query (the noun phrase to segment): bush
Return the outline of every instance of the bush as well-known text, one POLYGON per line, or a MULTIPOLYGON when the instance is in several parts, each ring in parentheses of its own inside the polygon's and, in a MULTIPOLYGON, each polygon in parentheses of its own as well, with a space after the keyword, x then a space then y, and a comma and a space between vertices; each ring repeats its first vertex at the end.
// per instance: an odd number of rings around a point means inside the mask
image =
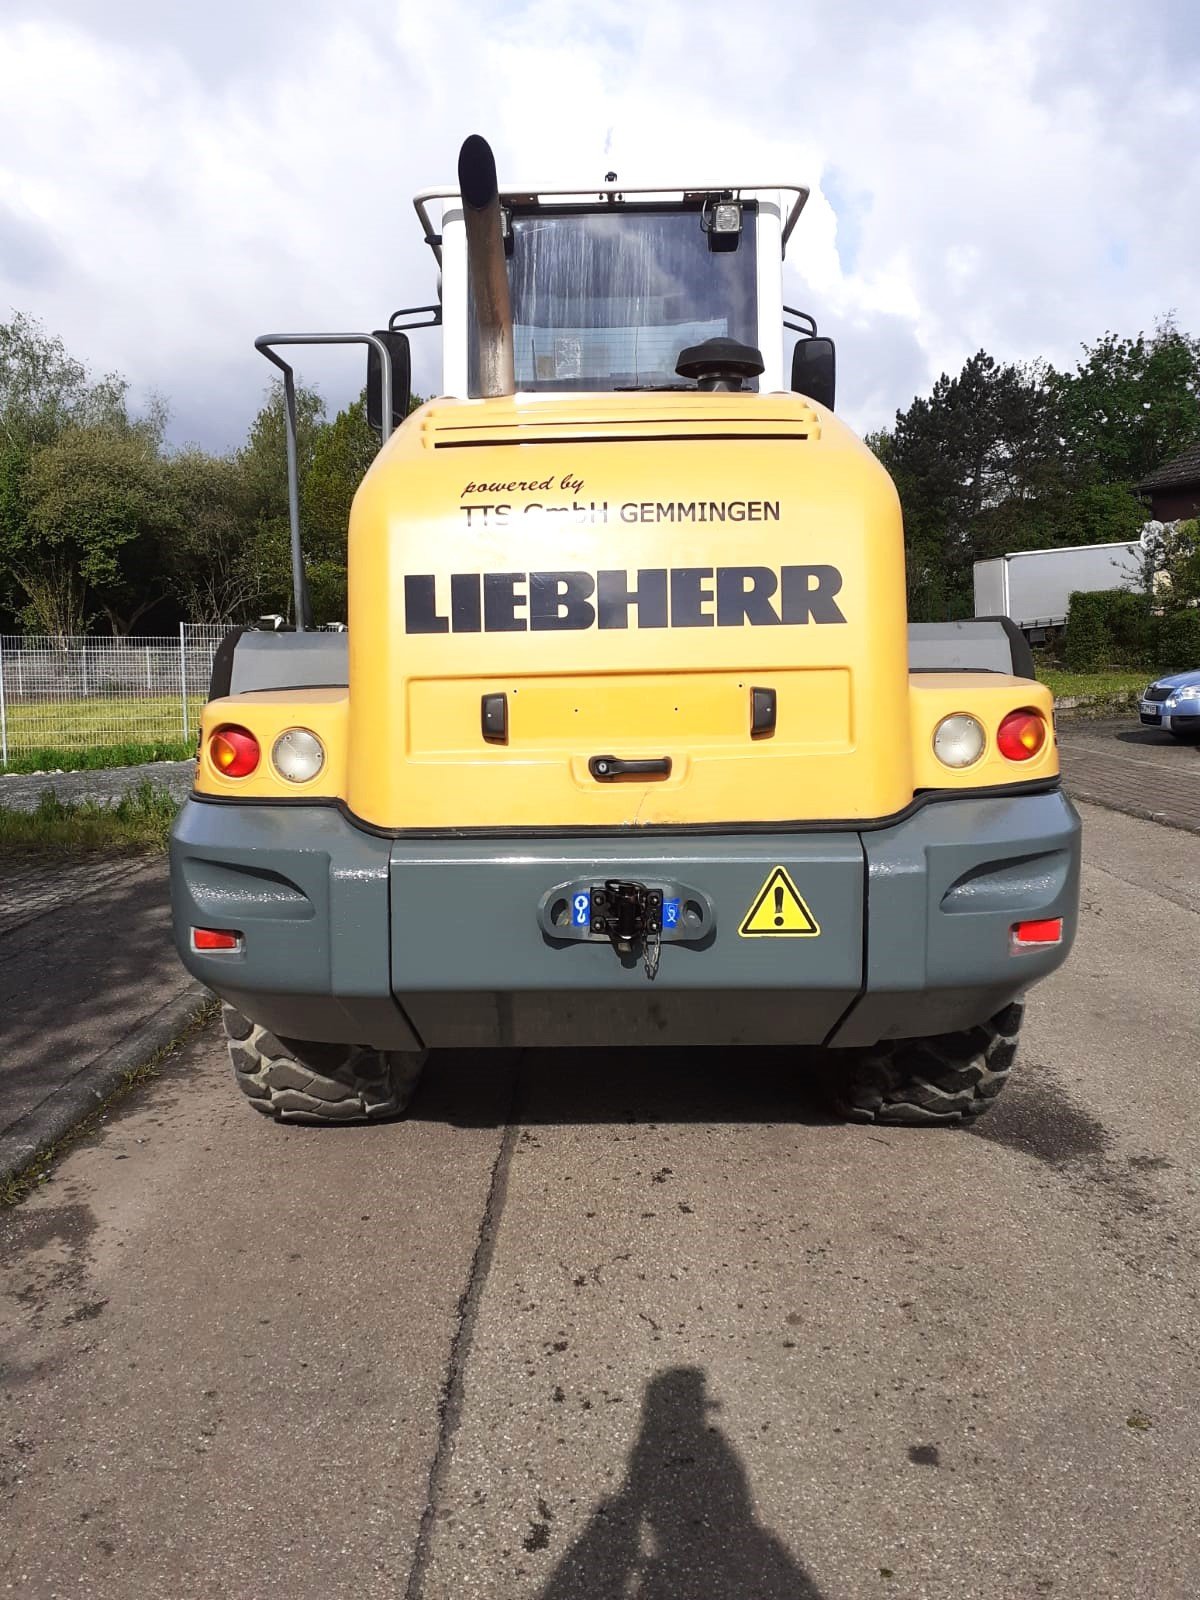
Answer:
POLYGON ((1070 597, 1068 618, 1064 646, 1064 659, 1067 667, 1076 671, 1095 671, 1117 664, 1133 667, 1152 665, 1157 654, 1156 628, 1148 596, 1124 590, 1074 592, 1070 597))
POLYGON ((1115 650, 1115 661, 1124 665, 1146 667, 1152 665, 1156 652, 1156 621, 1151 612, 1149 595, 1119 590, 1110 592, 1108 612, 1115 650))
POLYGON ((1156 665, 1160 673, 1174 672, 1200 668, 1200 610, 1189 609, 1169 613, 1160 619, 1158 630, 1158 645, 1156 665))

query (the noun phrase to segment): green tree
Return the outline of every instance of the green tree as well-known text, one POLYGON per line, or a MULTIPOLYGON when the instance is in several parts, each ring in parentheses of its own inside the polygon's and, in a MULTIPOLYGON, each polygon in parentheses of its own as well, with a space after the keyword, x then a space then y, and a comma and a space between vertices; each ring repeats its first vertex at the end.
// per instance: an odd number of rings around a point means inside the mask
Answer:
POLYGON ((27 623, 49 633, 76 631, 82 607, 93 603, 107 618, 114 634, 127 634, 139 618, 166 596, 166 541, 177 524, 153 428, 97 425, 69 428, 52 443, 33 452, 27 482, 29 524, 25 550, 13 568, 27 595, 24 612, 27 623))
POLYGON ((189 620, 200 622, 245 622, 260 614, 267 597, 268 575, 262 565, 262 550, 254 535, 254 499, 241 458, 215 455, 192 448, 166 458, 164 469, 175 529, 168 551, 168 582, 189 620))
POLYGON ((9 323, 0 324, 0 601, 14 613, 32 605, 37 616, 47 607, 76 623, 86 615, 79 576, 68 569, 65 556, 36 549, 32 541, 28 483, 34 452, 53 443, 68 427, 126 425, 126 383, 114 374, 93 382, 83 364, 71 357, 60 338, 47 334, 39 322, 18 313, 9 323), (58 594, 66 609, 52 600, 58 594))
POLYGON ((361 396, 318 431, 304 487, 302 502, 302 527, 306 569, 316 621, 344 621, 347 613, 347 537, 350 509, 354 494, 377 453, 380 443, 366 421, 365 394, 361 396))
MULTIPOLYGON (((261 576, 260 604, 291 618, 293 606, 288 505, 284 393, 282 383, 274 383, 268 391, 266 399, 251 425, 246 442, 235 458, 244 477, 248 501, 248 538, 253 546, 251 559, 261 576)), ((325 403, 317 391, 300 385, 296 393, 297 429, 297 456, 302 497, 325 412, 325 403)))
POLYGON ((1200 518, 1156 525, 1144 539, 1144 586, 1153 596, 1156 607, 1165 612, 1188 610, 1200 605, 1200 518))
POLYGON ((1153 334, 1124 338, 1109 332, 1091 346, 1083 346, 1083 358, 1071 374, 1048 373, 1048 380, 1061 428, 1064 452, 1078 481, 1133 486, 1200 437, 1200 341, 1182 333, 1169 316, 1158 323, 1153 334))
POLYGON ((904 511, 910 615, 919 621, 970 614, 973 561, 1009 548, 1035 547, 1056 542, 1050 506, 1062 497, 1054 413, 1040 368, 1001 364, 982 350, 968 360, 958 376, 941 375, 928 398, 919 397, 898 417, 892 430, 874 435, 867 441, 894 477, 904 511))

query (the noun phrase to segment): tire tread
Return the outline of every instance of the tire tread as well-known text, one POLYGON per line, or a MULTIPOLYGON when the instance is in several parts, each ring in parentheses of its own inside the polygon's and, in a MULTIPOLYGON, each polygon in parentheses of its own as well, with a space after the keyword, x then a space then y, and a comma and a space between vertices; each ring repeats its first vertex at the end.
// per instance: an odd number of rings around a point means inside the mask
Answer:
POLYGON ((833 1095, 838 1112, 853 1121, 888 1124, 967 1124, 989 1109, 1006 1084, 1015 1059, 1025 1005, 1019 1001, 1008 1005, 982 1025, 948 1035, 885 1042, 859 1054, 847 1073, 839 1078, 833 1095))
POLYGON ((338 1046, 279 1037, 225 1003, 221 1011, 235 1082, 256 1110, 279 1121, 334 1124, 375 1121, 402 1113, 417 1085, 426 1052, 386 1051, 358 1045, 338 1046))

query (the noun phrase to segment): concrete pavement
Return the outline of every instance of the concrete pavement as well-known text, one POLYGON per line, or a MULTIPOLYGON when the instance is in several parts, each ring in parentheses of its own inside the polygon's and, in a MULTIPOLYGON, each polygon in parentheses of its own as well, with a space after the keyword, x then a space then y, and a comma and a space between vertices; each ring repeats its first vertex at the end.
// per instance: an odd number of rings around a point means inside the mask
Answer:
POLYGON ((996 1111, 973 1132, 863 1129, 827 1122, 806 1073, 784 1052, 526 1054, 519 1062, 464 1056, 437 1061, 406 1123, 367 1129, 276 1129, 238 1103, 214 1035, 203 1036, 58 1167, 54 1180, 0 1224, 0 1356, 6 1405, 0 1457, 0 1585, 21 1596, 450 1597, 514 1600, 931 1597, 1192 1597, 1197 1556, 1197 1210, 1194 1079, 1200 1032, 1186 986, 1200 930, 1200 840, 1086 807, 1084 921, 1073 962, 1034 995, 1019 1072, 996 1111))
POLYGON ((0 1174, 21 1169, 44 1144, 60 1137, 118 1085, 126 1071, 139 1065, 182 1028, 205 996, 180 965, 172 944, 165 858, 90 859, 72 862, 5 860, 0 885, 0 1174))

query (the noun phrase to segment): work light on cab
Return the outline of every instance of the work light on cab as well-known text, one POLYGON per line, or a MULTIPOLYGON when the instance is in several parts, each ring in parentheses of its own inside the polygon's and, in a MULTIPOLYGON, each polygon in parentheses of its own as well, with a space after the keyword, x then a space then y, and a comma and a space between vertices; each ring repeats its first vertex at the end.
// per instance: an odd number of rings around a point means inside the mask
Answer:
POLYGON ((292 728, 281 734, 272 747, 272 763, 279 774, 287 781, 298 784, 310 781, 317 776, 324 764, 324 748, 316 735, 309 730, 301 728, 292 728))
POLYGON ((1013 761, 1026 761, 1037 755, 1045 745, 1047 734, 1046 722, 1040 713, 1032 709, 1023 709, 1011 713, 1003 719, 997 733, 997 747, 1006 758, 1013 761))
POLYGON ((976 718, 966 713, 957 713, 946 717, 938 724, 933 737, 933 746, 936 757, 946 766, 957 769, 966 768, 978 760, 984 751, 986 738, 983 726, 976 718))
POLYGON ((227 725, 214 730, 209 742, 209 757, 214 768, 224 776, 236 778, 248 776, 256 770, 260 760, 260 747, 258 741, 251 732, 243 727, 227 725))

